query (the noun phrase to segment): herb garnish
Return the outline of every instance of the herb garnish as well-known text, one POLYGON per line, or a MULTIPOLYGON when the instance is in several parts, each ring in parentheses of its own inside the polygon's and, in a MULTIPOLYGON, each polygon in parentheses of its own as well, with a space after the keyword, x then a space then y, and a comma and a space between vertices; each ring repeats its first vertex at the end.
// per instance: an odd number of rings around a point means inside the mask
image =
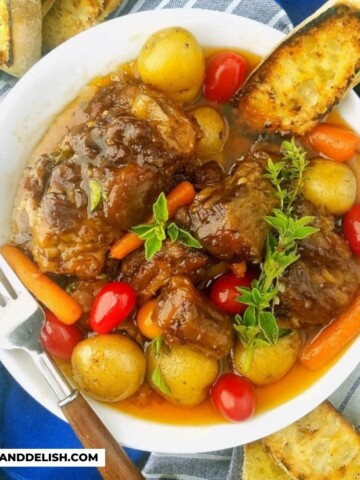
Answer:
POLYGON ((251 288, 238 288, 240 296, 236 299, 248 306, 243 315, 235 315, 235 328, 243 344, 248 349, 245 365, 245 370, 249 368, 254 349, 259 346, 272 345, 276 344, 278 339, 290 332, 279 327, 274 314, 275 307, 279 302, 278 294, 283 290, 280 278, 286 269, 300 257, 297 251, 297 241, 309 237, 318 230, 308 225, 315 219, 311 216, 296 218, 293 214, 293 206, 302 184, 304 171, 308 163, 305 151, 296 145, 294 139, 290 141, 284 141, 281 146, 283 154, 283 161, 275 163, 270 159, 268 160, 266 178, 268 178, 276 190, 275 194, 279 200, 279 208, 273 210, 273 215, 265 217, 265 221, 271 226, 271 230, 266 239, 265 258, 261 268, 261 273, 259 279, 252 282, 251 288))
POLYGON ((88 198, 89 208, 90 212, 93 212, 96 208, 100 202, 102 198, 102 187, 99 181, 93 179, 89 179, 88 184, 88 198))
POLYGON ((151 375, 151 381, 153 385, 159 389, 162 393, 166 394, 170 393, 170 389, 166 383, 160 366, 159 359, 160 355, 161 347, 163 343, 163 338, 164 337, 160 336, 153 339, 149 347, 152 348, 156 363, 155 368, 151 375))
POLYGON ((147 260, 149 260, 162 248, 162 244, 166 237, 168 236, 172 242, 177 241, 187 246, 195 248, 202 248, 201 244, 187 231, 179 227, 174 222, 168 223, 169 216, 166 197, 164 193, 161 193, 153 206, 153 223, 143 224, 133 227, 130 231, 145 241, 145 255, 147 260))

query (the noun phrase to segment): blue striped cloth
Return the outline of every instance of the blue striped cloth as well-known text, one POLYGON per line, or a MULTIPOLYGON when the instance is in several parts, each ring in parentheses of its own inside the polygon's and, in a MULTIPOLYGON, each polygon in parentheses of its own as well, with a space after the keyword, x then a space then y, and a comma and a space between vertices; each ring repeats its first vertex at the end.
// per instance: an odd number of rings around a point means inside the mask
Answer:
MULTIPOLYGON (((68 425, 48 412, 31 398, 9 375, 0 364, 0 448, 79 448, 80 444, 68 425)), ((270 0, 125 0, 112 17, 139 11, 160 8, 203 8, 230 12, 260 21, 280 30, 286 32, 318 8, 325 0, 279 0, 277 2, 270 0), (280 6, 288 12, 288 16, 280 6)), ((147 480, 240 480, 243 456, 242 447, 220 451, 191 455, 148 454, 144 452, 127 449, 128 454, 142 469, 147 480)), ((8 468, 0 470, 0 480, 68 480, 100 480, 100 476, 96 469, 88 468, 8 468)), ((360 366, 332 396, 330 400, 356 427, 360 428, 360 366)), ((15 84, 16 80, 4 73, 0 73, 0 99, 15 84)))

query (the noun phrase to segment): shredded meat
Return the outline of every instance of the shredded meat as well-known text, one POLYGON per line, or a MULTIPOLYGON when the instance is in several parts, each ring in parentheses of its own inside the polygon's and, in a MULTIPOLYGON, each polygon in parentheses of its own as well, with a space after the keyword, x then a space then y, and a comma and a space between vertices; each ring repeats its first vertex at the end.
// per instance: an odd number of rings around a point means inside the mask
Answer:
POLYGON ((345 241, 334 229, 334 220, 332 216, 320 211, 308 202, 301 202, 297 208, 297 214, 301 216, 306 215, 315 215, 314 226, 320 230, 305 240, 299 242, 299 251, 301 258, 288 268, 281 281, 285 289, 280 297, 281 303, 278 314, 288 316, 296 326, 305 326, 309 324, 325 324, 346 310, 353 299, 359 287, 359 270, 345 241))
POLYGON ((119 280, 129 283, 133 286, 137 294, 137 300, 140 305, 152 298, 163 286, 167 285, 173 275, 186 275, 195 284, 199 282, 202 278, 206 269, 211 263, 210 257, 203 251, 184 246, 178 242, 165 241, 161 250, 150 260, 146 262, 145 253, 143 249, 138 250, 126 257, 122 263, 120 271, 119 280))
POLYGON ((167 286, 163 288, 156 304, 152 317, 153 319, 165 333, 165 339, 167 343, 188 343, 194 345, 209 355, 216 358, 221 358, 229 354, 232 346, 234 330, 232 322, 229 316, 221 312, 214 306, 209 301, 203 294, 198 291, 186 277, 180 276, 173 276, 167 286))
POLYGON ((177 222, 188 228, 201 243, 203 247, 216 257, 222 260, 234 261, 245 260, 255 263, 261 262, 264 244, 269 228, 263 217, 271 213, 277 202, 270 184, 263 176, 265 161, 268 155, 259 151, 249 156, 239 164, 233 175, 227 177, 221 182, 215 185, 204 189, 197 194, 195 199, 188 209, 180 211, 177 216, 177 222))
POLYGON ((161 191, 168 192, 174 185, 174 175, 187 167, 193 160, 197 135, 195 127, 179 108, 163 95, 133 80, 122 80, 101 87, 86 107, 87 122, 72 128, 64 137, 56 152, 41 156, 35 164, 28 167, 22 184, 26 192, 23 207, 27 215, 30 241, 29 246, 35 261, 43 271, 88 278, 96 276, 103 268, 106 252, 111 242, 129 227, 144 221, 151 211, 151 206, 161 191))

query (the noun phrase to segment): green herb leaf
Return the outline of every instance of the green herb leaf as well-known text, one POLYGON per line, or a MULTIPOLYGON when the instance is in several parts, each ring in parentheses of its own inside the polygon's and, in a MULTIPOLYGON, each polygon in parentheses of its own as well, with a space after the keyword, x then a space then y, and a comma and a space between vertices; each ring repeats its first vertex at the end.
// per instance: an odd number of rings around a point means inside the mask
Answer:
POLYGON ((151 380, 152 384, 162 392, 166 394, 170 393, 170 390, 165 381, 159 362, 162 347, 164 340, 163 336, 158 336, 153 339, 149 347, 152 348, 156 361, 155 367, 151 375, 151 380))
POLYGON ((131 232, 135 234, 140 238, 144 240, 151 238, 156 236, 155 232, 155 228, 154 224, 142 224, 131 228, 131 232))
POLYGON ((169 217, 166 197, 164 193, 161 193, 153 206, 154 222, 149 224, 141 224, 130 229, 130 231, 138 236, 145 241, 145 255, 147 260, 151 260, 156 253, 162 248, 162 243, 166 238, 167 234, 172 242, 177 241, 187 246, 194 248, 202 248, 201 244, 187 231, 178 227, 174 222, 168 224, 168 217, 169 217))
POLYGON ((243 318, 243 322, 247 327, 251 326, 250 327, 256 326, 257 322, 256 313, 256 309, 254 305, 252 305, 248 307, 244 313, 243 318))
POLYGON ((174 223, 171 223, 167 228, 167 233, 171 241, 174 242, 178 239, 179 234, 179 230, 178 226, 174 223))
POLYGON ((170 389, 166 383, 163 374, 159 365, 157 365, 153 371, 151 375, 151 382, 156 388, 162 392, 162 393, 167 394, 171 393, 170 389))
POLYGON ((93 212, 96 208, 100 202, 102 198, 102 189, 101 185, 98 181, 93 179, 89 179, 88 184, 88 199, 90 212, 93 212))
POLYGON ((154 236, 145 241, 145 254, 146 260, 151 260, 154 256, 155 254, 161 250, 162 244, 162 240, 154 236))
POLYGON ((302 240, 317 232, 317 229, 310 225, 315 217, 307 216, 296 218, 293 214, 293 206, 302 184, 304 171, 307 165, 306 153, 302 148, 297 146, 294 139, 290 141, 284 141, 281 146, 283 157, 281 162, 274 162, 268 158, 267 168, 264 177, 269 179, 275 190, 275 195, 279 202, 279 208, 274 209, 271 215, 264 218, 271 229, 266 239, 265 250, 265 258, 261 268, 261 273, 258 280, 252 282, 251 288, 238 288, 239 296, 236 300, 248 305, 243 315, 236 315, 234 327, 240 339, 247 349, 246 364, 249 368, 255 347, 275 345, 280 337, 288 334, 290 330, 279 328, 274 314, 275 308, 279 303, 279 294, 284 291, 284 286, 281 282, 281 277, 288 267, 299 259, 297 251, 297 241, 302 240))
POLYGON ((279 328, 277 324, 276 319, 273 313, 267 311, 263 311, 259 313, 259 325, 261 330, 269 344, 274 345, 277 343, 279 336, 279 328))
POLYGON ((151 347, 155 356, 155 357, 159 357, 162 345, 164 340, 163 336, 156 336, 151 342, 151 347))
POLYGON ((169 216, 168 211, 167 202, 165 194, 162 192, 159 196, 156 201, 153 205, 153 212, 155 223, 159 224, 163 224, 167 221, 169 216))
POLYGON ((185 230, 181 228, 178 228, 178 241, 184 245, 187 246, 198 249, 202 249, 202 246, 198 240, 193 237, 190 233, 185 230))

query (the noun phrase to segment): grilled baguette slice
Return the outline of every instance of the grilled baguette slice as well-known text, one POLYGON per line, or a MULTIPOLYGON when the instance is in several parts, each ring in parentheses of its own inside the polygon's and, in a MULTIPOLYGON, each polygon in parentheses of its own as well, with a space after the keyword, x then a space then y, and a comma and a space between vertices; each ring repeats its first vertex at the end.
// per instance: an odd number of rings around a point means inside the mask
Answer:
POLYGON ((41 0, 1 0, 0 18, 2 33, 1 37, 0 50, 7 53, 1 56, 0 68, 10 74, 18 77, 23 75, 41 56, 42 31, 42 5, 41 0))
POLYGON ((291 480, 288 474, 274 462, 268 453, 265 447, 261 441, 255 441, 244 446, 244 458, 242 474, 242 480, 291 480))
POLYGON ((43 50, 46 52, 57 46, 69 38, 82 31, 101 22, 122 3, 122 0, 57 0, 48 13, 44 18, 43 27, 43 50))
POLYGON ((359 81, 360 61, 360 0, 331 0, 285 38, 275 50, 263 61, 251 75, 245 85, 235 96, 233 104, 240 108, 243 113, 245 121, 256 130, 267 129, 272 132, 303 135, 331 111, 334 106, 343 98, 347 91, 359 81))
POLYGON ((351 424, 334 409, 329 403, 325 402, 313 411, 295 423, 263 439, 263 443, 277 464, 284 469, 292 480, 360 480, 360 436, 351 424))

